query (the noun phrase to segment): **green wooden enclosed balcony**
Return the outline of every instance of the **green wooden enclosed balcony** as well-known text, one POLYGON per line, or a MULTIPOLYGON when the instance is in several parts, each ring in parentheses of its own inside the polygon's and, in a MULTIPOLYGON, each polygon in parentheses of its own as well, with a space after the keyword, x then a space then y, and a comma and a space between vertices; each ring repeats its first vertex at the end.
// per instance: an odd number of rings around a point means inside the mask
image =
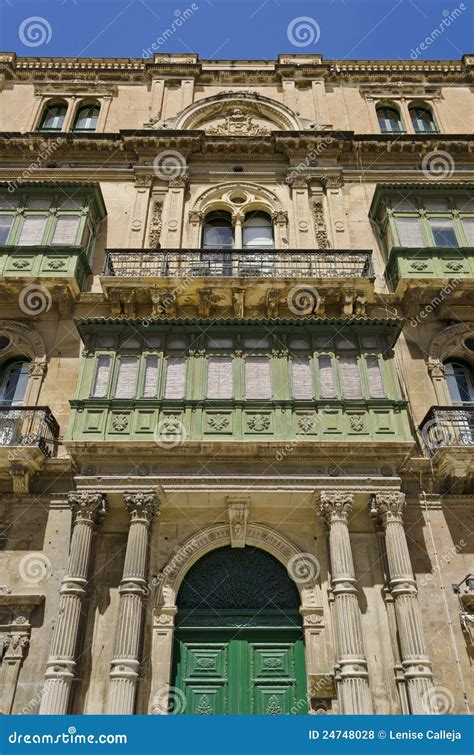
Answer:
POLYGON ((474 291, 474 247, 461 247, 457 248, 439 247, 410 248, 406 247, 392 247, 386 268, 386 275, 391 289, 401 296, 408 287, 418 286, 421 282, 425 287, 442 287, 447 280, 458 280, 457 286, 465 290, 474 291))
MULTIPOLYGON (((76 182, 63 182, 51 184, 47 182, 21 182, 17 184, 0 184, 0 288, 6 295, 18 299, 23 310, 29 310, 27 302, 22 302, 22 292, 33 287, 43 288, 43 294, 67 310, 69 303, 77 298, 91 272, 89 263, 99 222, 104 218, 106 213, 100 189, 97 184, 76 182)), ((31 312, 36 313, 33 306, 31 312)))
POLYGON ((279 453, 285 457, 297 448, 320 453, 323 447, 347 453, 351 444, 377 447, 377 453, 398 456, 414 445, 408 419, 407 404, 400 391, 391 351, 403 323, 397 320, 302 318, 298 320, 213 320, 186 319, 128 320, 121 318, 96 318, 76 322, 86 349, 77 395, 70 403, 72 411, 66 444, 71 453, 88 454, 88 448, 109 448, 113 454, 121 446, 131 453, 178 453, 207 444, 218 445, 222 451, 253 442, 272 449, 273 456, 279 453))

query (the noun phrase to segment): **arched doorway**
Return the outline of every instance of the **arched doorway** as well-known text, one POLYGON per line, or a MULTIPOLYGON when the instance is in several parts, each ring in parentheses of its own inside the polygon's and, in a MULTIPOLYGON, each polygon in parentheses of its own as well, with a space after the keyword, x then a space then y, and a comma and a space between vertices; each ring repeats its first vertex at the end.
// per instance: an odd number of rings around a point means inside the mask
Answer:
POLYGON ((292 714, 308 712, 303 633, 299 611, 300 597, 296 586, 281 563, 267 552, 251 547, 239 548, 221 547, 206 554, 189 570, 178 592, 172 682, 174 688, 180 690, 186 702, 177 712, 188 714, 292 714))

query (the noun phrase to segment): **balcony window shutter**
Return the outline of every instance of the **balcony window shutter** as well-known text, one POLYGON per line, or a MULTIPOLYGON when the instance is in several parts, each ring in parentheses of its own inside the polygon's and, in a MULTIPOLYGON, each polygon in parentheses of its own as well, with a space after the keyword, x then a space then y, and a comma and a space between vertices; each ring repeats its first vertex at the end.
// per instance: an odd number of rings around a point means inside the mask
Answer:
POLYGON ((158 357, 154 356, 147 356, 145 360, 145 371, 143 391, 143 398, 155 398, 157 394, 158 380, 158 357))
POLYGON ((418 218, 403 217, 397 217, 396 222, 401 247, 418 247, 418 248, 426 246, 423 236, 421 226, 418 218))
POLYGON ((119 368, 116 388, 115 393, 115 398, 134 398, 136 394, 136 388, 138 372, 138 357, 121 357, 119 361, 119 368))
POLYGON ((362 390, 359 371, 358 360, 354 357, 340 357, 339 362, 340 374, 341 378, 342 394, 344 398, 352 399, 361 398, 362 396, 362 390))
POLYGON ((185 394, 186 364, 186 357, 169 357, 167 361, 166 379, 165 394, 165 398, 178 399, 183 398, 185 394))
POLYGON ((53 244, 62 245, 75 245, 77 233, 80 221, 80 217, 71 215, 69 216, 63 216, 58 218, 52 241, 53 244))
POLYGON ((385 394, 382 375, 380 367, 379 360, 376 356, 367 356, 366 361, 370 396, 378 398, 386 396, 385 394))
POLYGON ((225 399, 233 397, 233 361, 231 357, 210 357, 208 360, 207 383, 207 397, 212 398, 225 399))
POLYGON ((323 398, 328 398, 335 397, 336 393, 332 361, 331 357, 327 356, 320 356, 318 359, 320 384, 321 396, 323 398))
POLYGON ((267 399, 271 398, 271 368, 269 358, 265 357, 247 357, 245 360, 245 397, 249 399, 267 399))
POLYGON ((313 399, 313 388, 311 370, 311 362, 309 357, 303 357, 297 358, 293 357, 291 365, 291 371, 292 393, 294 399, 313 399))
POLYGON ((30 246, 31 245, 38 245, 42 243, 43 239, 47 216, 39 215, 30 215, 25 218, 21 230, 18 245, 30 246))
POLYGON ((100 355, 97 360, 95 376, 92 393, 92 397, 102 398, 107 396, 111 361, 111 357, 107 355, 100 355))

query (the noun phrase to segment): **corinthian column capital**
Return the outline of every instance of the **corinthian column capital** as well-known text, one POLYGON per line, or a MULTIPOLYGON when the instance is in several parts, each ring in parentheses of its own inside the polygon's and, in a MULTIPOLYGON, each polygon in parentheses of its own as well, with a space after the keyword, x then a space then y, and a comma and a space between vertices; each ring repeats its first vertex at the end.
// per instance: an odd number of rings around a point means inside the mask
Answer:
POLYGON ((405 494, 397 491, 390 491, 392 492, 375 493, 375 507, 377 512, 380 516, 384 524, 391 521, 403 522, 403 510, 405 506, 405 494))
POLYGON ((353 493, 342 491, 332 490, 330 491, 322 491, 318 508, 320 516, 324 518, 328 524, 338 521, 347 523, 348 518, 353 504, 353 493))
POLYGON ((156 493, 152 490, 146 491, 133 491, 124 493, 124 500, 125 506, 129 513, 132 521, 142 520, 150 524, 154 517, 159 515, 158 507, 159 503, 156 493))
POLYGON ((95 523, 98 517, 105 514, 107 509, 106 500, 104 494, 94 491, 71 492, 68 497, 69 504, 76 518, 76 521, 82 521, 95 523))

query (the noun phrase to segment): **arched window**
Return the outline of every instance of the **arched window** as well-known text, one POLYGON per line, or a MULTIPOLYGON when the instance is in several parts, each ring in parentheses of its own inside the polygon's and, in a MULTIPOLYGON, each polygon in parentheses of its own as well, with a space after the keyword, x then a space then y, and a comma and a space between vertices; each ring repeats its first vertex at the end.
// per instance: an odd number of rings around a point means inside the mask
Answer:
POLYGON ((251 212, 246 215, 243 227, 243 248, 270 248, 274 246, 273 231, 273 226, 270 216, 264 212, 251 212))
POLYGON ((0 406, 22 406, 29 377, 29 361, 24 358, 18 358, 5 364, 1 370, 0 375, 0 406))
POLYGON ((100 106, 96 103, 90 103, 79 108, 76 114, 72 130, 76 132, 89 131, 96 131, 100 110, 100 106))
POLYGON ((43 112, 43 113, 38 131, 62 131, 67 110, 67 104, 63 101, 59 101, 57 102, 52 102, 47 104, 43 112))
POLYGON ((460 360, 453 359, 445 361, 447 387, 453 404, 462 404, 474 402, 474 370, 468 365, 460 360))
POLYGON ((203 232, 203 248, 227 248, 232 249, 234 245, 234 235, 231 214, 224 211, 214 211, 206 215, 203 232))
POLYGON ((381 133, 399 133, 404 131, 402 122, 398 111, 396 108, 384 106, 379 106, 377 109, 377 115, 381 133))
POLYGON ((414 131, 418 133, 436 133, 437 129, 431 112, 427 108, 412 106, 409 111, 414 131))

